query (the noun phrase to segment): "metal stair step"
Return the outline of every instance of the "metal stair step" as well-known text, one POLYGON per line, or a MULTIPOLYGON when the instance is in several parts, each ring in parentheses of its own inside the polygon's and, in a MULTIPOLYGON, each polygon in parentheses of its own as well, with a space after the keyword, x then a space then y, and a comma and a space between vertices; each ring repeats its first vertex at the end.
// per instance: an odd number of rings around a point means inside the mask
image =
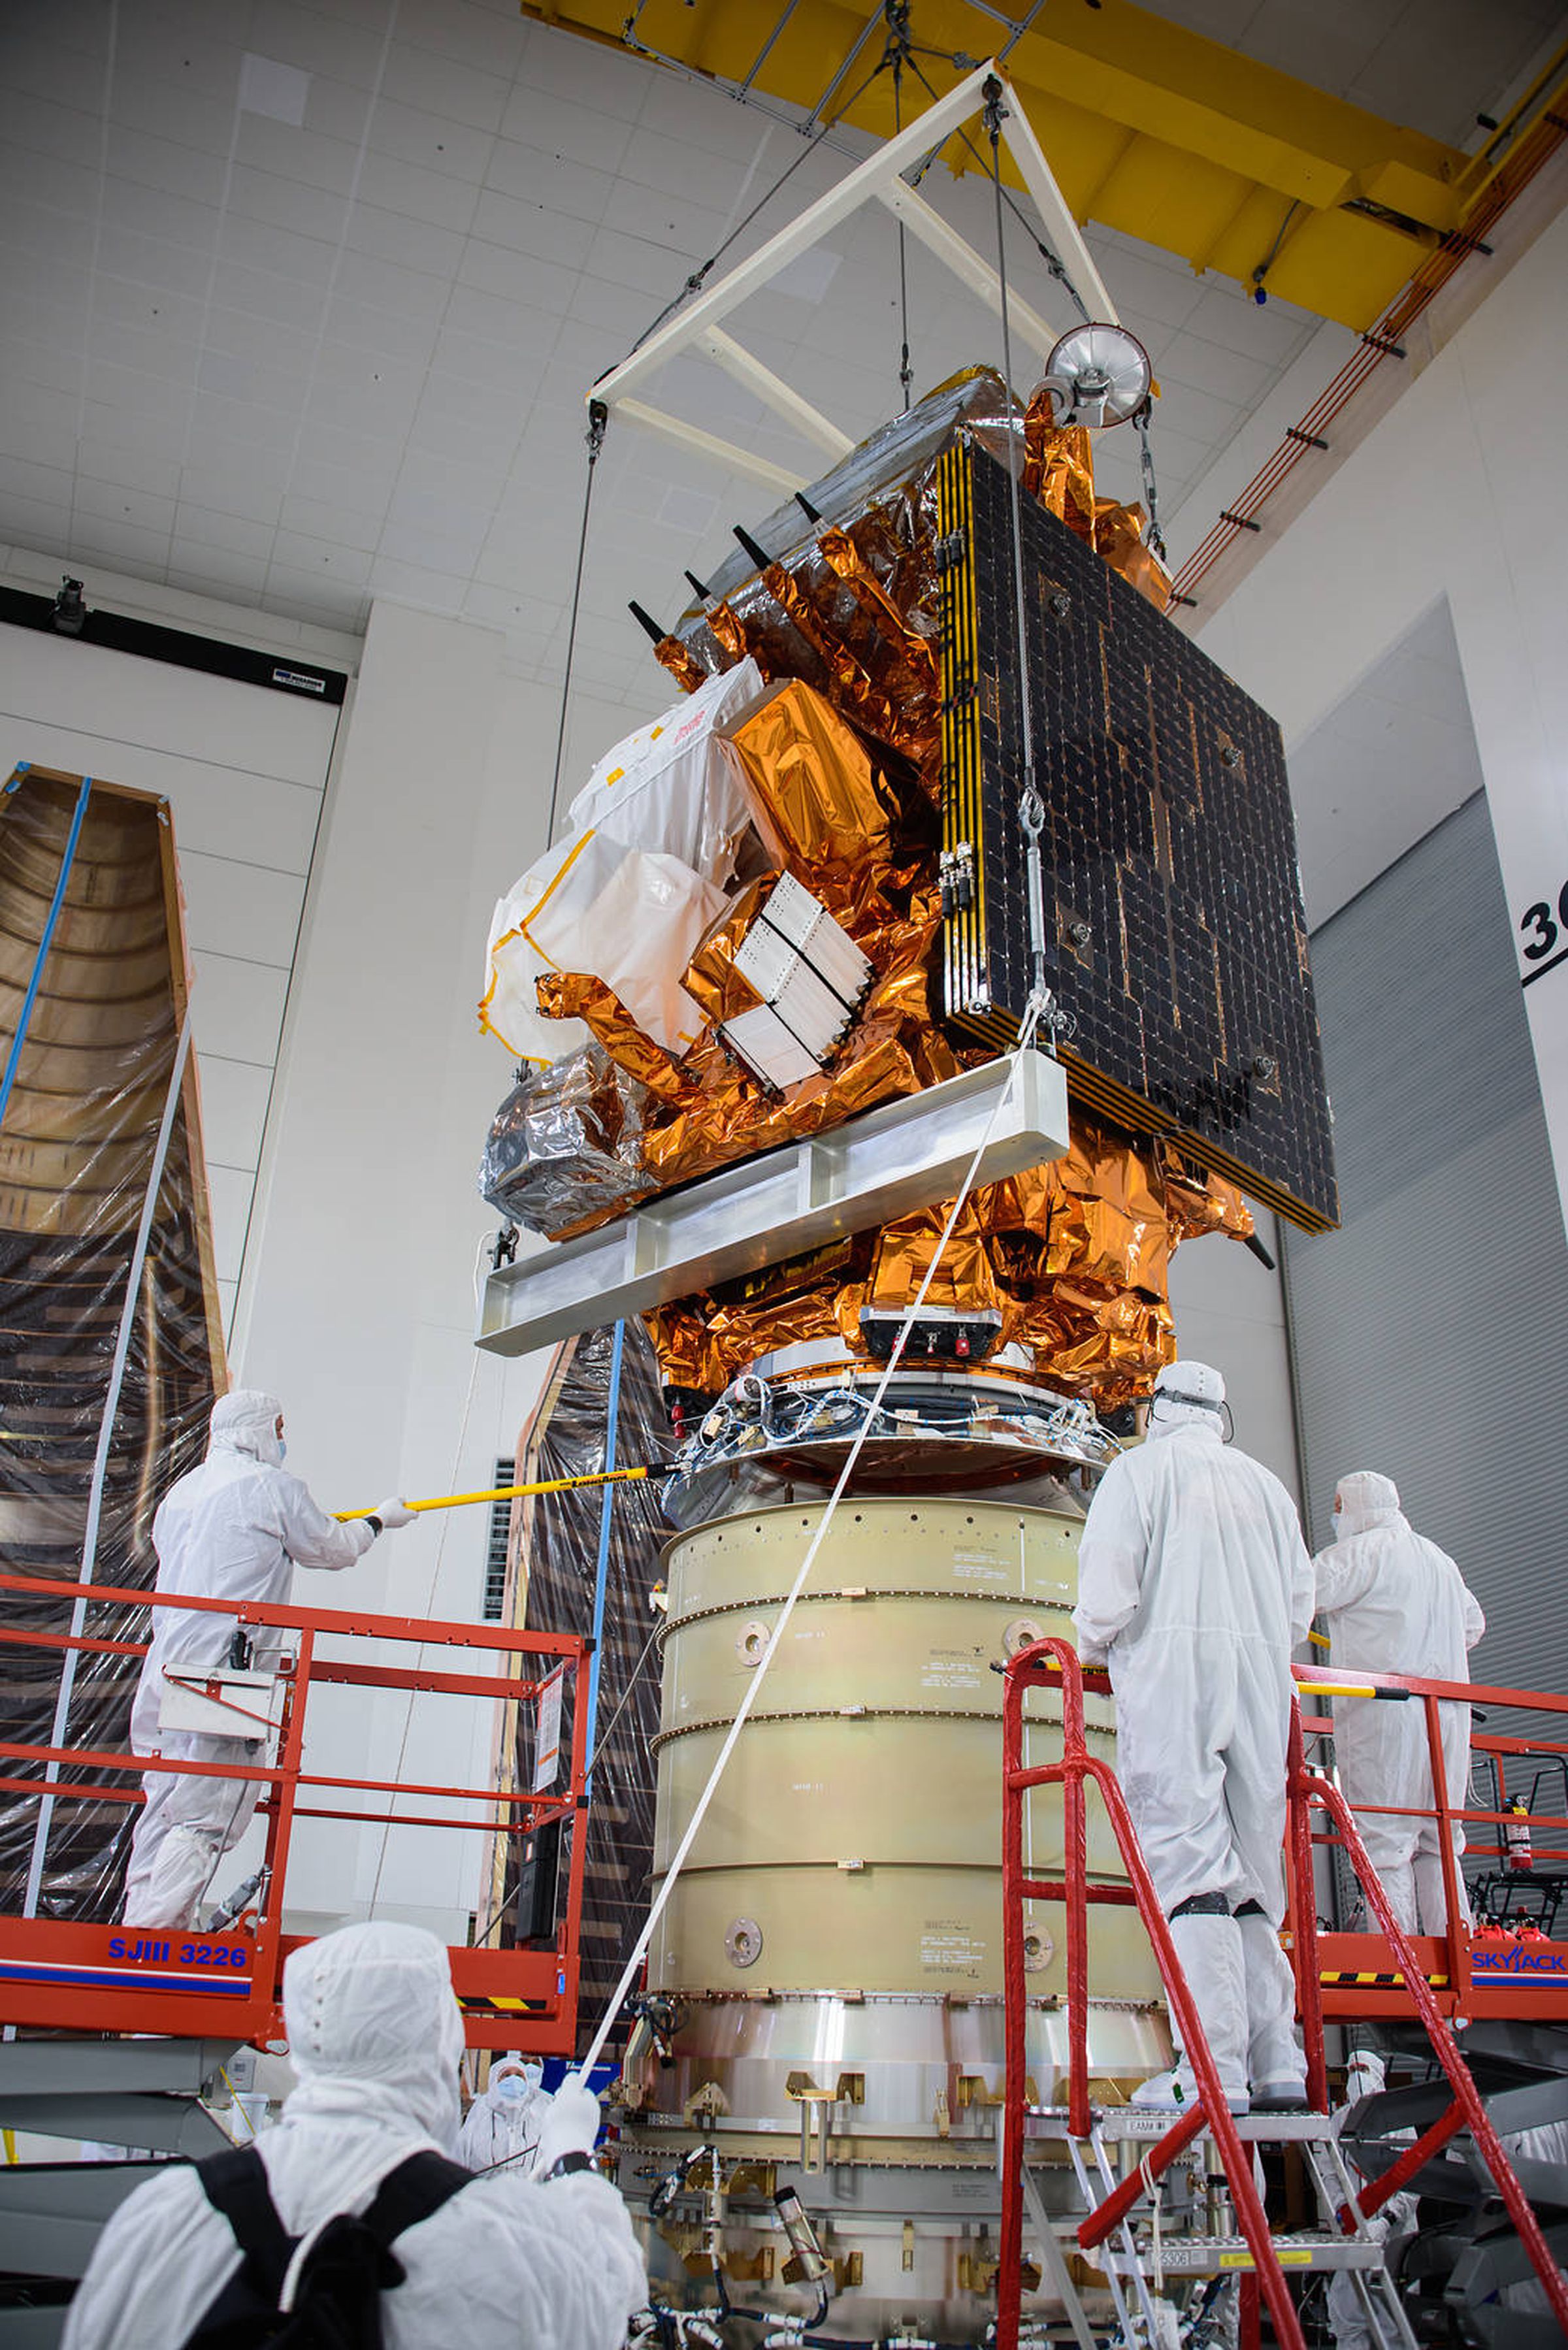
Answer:
MULTIPOLYGON (((1338 2237, 1318 2232, 1277 2233, 1272 2240, 1279 2264, 1288 2273, 1293 2271, 1375 2270, 1383 2266, 1383 2246, 1367 2239, 1338 2237)), ((1207 2275, 1252 2271, 1257 2264, 1243 2236, 1166 2238, 1161 2240, 1158 2263, 1166 2275, 1207 2275)), ((1097 2265, 1121 2275, 1149 2274, 1156 2265, 1152 2241, 1140 2241, 1136 2258, 1105 2247, 1090 2256, 1097 2265)))
MULTIPOLYGON (((1243 2141, 1270 2143, 1332 2140, 1337 2134, 1336 2116, 1303 2111, 1295 2114, 1232 2116, 1237 2133, 1243 2141)), ((1181 2116, 1179 2113, 1121 2106, 1092 2108, 1092 2127, 1106 2145, 1125 2141, 1153 2142, 1162 2138, 1181 2116)), ((1066 2107, 1034 2106, 1025 2109, 1025 2137, 1059 2140, 1070 2135, 1066 2107)))

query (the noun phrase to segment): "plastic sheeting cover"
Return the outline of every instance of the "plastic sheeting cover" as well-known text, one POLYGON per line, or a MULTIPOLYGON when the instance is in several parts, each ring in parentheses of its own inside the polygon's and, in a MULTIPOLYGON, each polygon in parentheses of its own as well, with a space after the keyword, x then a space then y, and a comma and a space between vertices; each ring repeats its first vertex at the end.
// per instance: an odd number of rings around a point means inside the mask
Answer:
MULTIPOLYGON (((671 1532, 652 1480, 617 1484, 611 1491, 607 1599, 597 1705, 599 1744, 588 1821, 581 1940, 579 2054, 586 2049, 646 1916, 652 1859, 655 1768, 648 1750, 659 1722, 660 1668, 657 1646, 643 1653, 655 1620, 648 1596, 660 1577, 660 1549, 671 1532), (609 1729, 636 1671, 630 1700, 609 1729)), ((526 1591, 522 1621, 542 1632, 584 1632, 591 1622, 603 1502, 600 1489, 538 1497, 521 1523, 526 1591)), ((605 1467, 614 1328, 606 1328, 576 1338, 525 1457, 527 1476, 541 1479, 584 1474, 605 1467)), ((616 1454, 622 1465, 657 1461, 669 1451, 669 1428, 654 1354, 640 1324, 625 1325, 616 1454)), ((521 1773, 531 1762, 526 1727, 516 1762, 521 1773)))
POLYGON ((497 907, 492 926, 487 988, 480 1007, 481 1023, 521 1059, 549 1062, 582 1042, 582 1030, 539 1017, 534 983, 549 970, 586 972, 609 985, 648 1034, 669 1051, 682 1052, 698 1038, 702 1016, 678 982, 691 951, 720 910, 750 815, 732 757, 716 738, 716 728, 738 718, 763 689, 755 663, 744 660, 613 747, 572 804, 566 832, 533 864, 497 907))
MULTIPOLYGON (((174 1063, 187 975, 166 804, 94 784, 0 1130, 0 1384, 5 1436, 0 1472, 0 1556, 8 1571, 60 1581, 59 1604, 5 1596, 5 1626, 65 1632, 81 1565, 92 1471, 139 1225, 174 1063)), ((201 1460, 213 1396, 224 1386, 193 1067, 187 1069, 137 1294, 127 1366, 110 1447, 93 1575, 96 1584, 145 1586, 154 1579, 151 1518, 170 1482, 201 1460)), ((10 1051, 77 807, 78 778, 22 772, 0 801, 0 1035, 10 1051)), ((67 1795, 54 1809, 40 1914, 82 1920, 113 1915, 133 1806, 67 1795)), ((80 1652, 64 1742, 76 1748, 124 1749, 140 1658, 80 1652)), ((5 1646, 0 1736, 12 1742, 48 1743, 64 1654, 57 1648, 5 1646)), ((0 1904, 21 1910, 39 1805, 30 1796, 0 1802, 0 1904)), ((89 1609, 85 1632, 117 1640, 146 1638, 148 1610, 89 1609)), ((135 1777, 65 1765, 62 1787, 136 1787, 135 1777)), ((41 1763, 6 1762, 5 1777, 43 1778, 41 1763)))

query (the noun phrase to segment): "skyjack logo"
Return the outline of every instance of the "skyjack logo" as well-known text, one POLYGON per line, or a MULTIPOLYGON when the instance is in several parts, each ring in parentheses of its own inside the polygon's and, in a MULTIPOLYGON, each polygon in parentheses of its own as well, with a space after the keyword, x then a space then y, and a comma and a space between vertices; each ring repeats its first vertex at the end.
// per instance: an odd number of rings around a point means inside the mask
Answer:
POLYGON ((1471 1970, 1472 1977, 1497 1976, 1568 1979, 1568 1959, 1556 1952, 1538 1952, 1518 1948, 1507 1952, 1471 1949, 1471 1970))

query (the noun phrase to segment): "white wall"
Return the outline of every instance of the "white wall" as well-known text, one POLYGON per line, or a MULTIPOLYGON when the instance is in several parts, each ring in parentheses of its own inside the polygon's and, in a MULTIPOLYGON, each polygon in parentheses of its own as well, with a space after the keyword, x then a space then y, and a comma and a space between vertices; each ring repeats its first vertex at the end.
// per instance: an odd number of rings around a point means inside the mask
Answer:
MULTIPOLYGON (((1270 1271, 1249 1249, 1226 1238, 1212 1235, 1183 1243, 1171 1262, 1170 1294, 1179 1355, 1209 1362, 1220 1370, 1226 1381, 1237 1445, 1272 1469, 1300 1503, 1300 1483, 1282 1284, 1278 1271, 1270 1271)), ((1255 1210, 1259 1236, 1276 1261, 1279 1253, 1277 1227, 1267 1211, 1255 1210)))
POLYGON ((23 760, 165 795, 171 804, 193 968, 192 1016, 224 1325, 230 1326, 311 852, 339 712, 310 701, 14 626, 0 625, 0 777, 23 760))
MULTIPOLYGON (((1555 903, 1568 880, 1568 458, 1562 427, 1563 385, 1568 378, 1568 213, 1548 229, 1286 533, 1202 632, 1203 647, 1280 718, 1289 744, 1303 738, 1442 596, 1448 597, 1519 953, 1521 917, 1537 900, 1551 905, 1562 948, 1568 941, 1555 903)), ((1561 1192, 1568 1199, 1568 961, 1523 993, 1561 1192)), ((1369 879, 1427 827, 1419 795, 1414 797, 1409 839, 1362 844, 1347 821, 1337 899, 1369 879)), ((1432 984, 1442 985, 1441 940, 1432 941, 1432 984)))

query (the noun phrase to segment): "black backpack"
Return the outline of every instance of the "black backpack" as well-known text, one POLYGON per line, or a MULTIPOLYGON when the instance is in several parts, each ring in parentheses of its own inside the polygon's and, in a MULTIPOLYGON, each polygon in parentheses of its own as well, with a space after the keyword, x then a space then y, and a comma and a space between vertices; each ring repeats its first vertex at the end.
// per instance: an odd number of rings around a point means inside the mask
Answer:
POLYGON ((402 2282, 406 2272, 389 2248, 402 2231, 426 2219, 472 2180, 472 2173, 431 2150, 414 2153, 387 2175, 364 2213, 338 2213, 321 2230, 305 2262, 289 2313, 277 2307, 288 2267, 300 2239, 288 2237, 273 2202, 260 2153, 249 2146, 222 2152, 194 2166, 208 2201, 227 2220, 244 2258, 242 2266, 213 2302, 184 2345, 184 2350, 260 2350, 260 2345, 296 2350, 381 2350, 380 2295, 402 2282))

